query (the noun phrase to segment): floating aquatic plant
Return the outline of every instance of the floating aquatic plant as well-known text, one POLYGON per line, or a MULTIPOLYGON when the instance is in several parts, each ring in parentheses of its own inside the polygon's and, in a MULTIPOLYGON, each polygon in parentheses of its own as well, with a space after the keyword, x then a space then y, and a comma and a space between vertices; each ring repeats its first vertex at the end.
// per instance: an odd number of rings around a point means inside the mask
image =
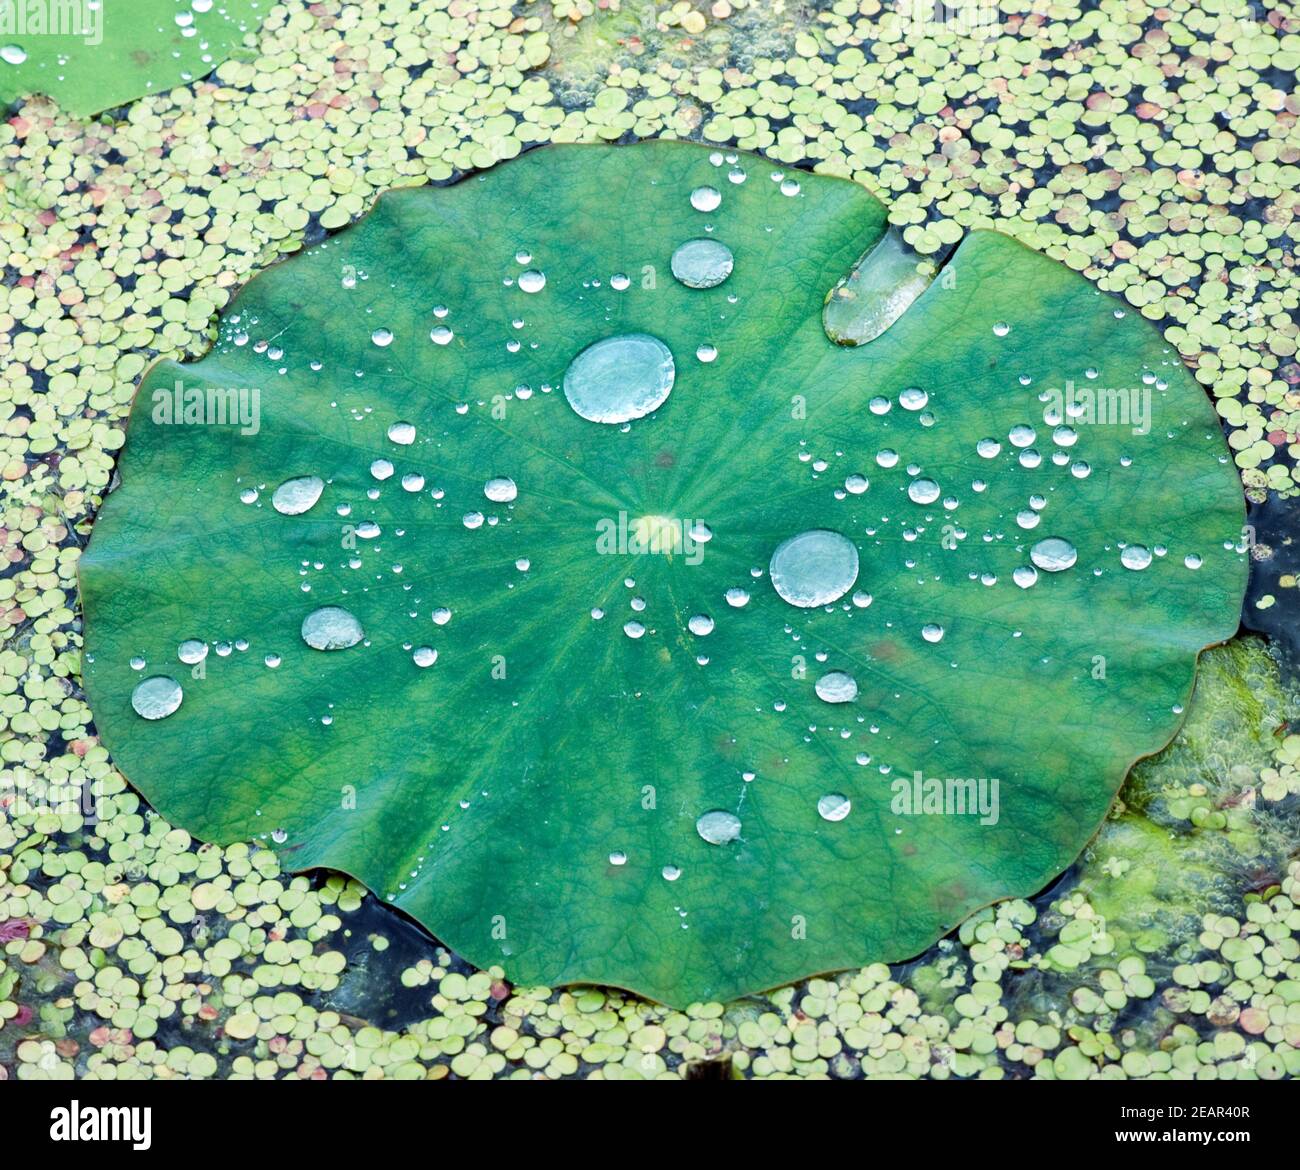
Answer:
MULTIPOLYGON (((82 563, 87 687, 101 732, 123 772, 168 817, 206 839, 265 838, 291 866, 349 871, 479 965, 501 964, 517 982, 608 982, 674 1003, 735 996, 817 972, 914 955, 983 904, 1036 891, 1075 858, 1105 813, 1130 763, 1170 740, 1191 687, 1197 650, 1235 632, 1244 582, 1241 495, 1209 402, 1157 334, 1067 269, 994 232, 972 232, 902 313, 845 348, 823 329, 823 303, 885 236, 884 208, 858 186, 677 142, 541 150, 447 189, 390 192, 360 225, 262 275, 235 302, 202 362, 156 364, 140 386, 120 475, 82 563)), ((891 294, 860 277, 852 290, 866 306, 891 294)))

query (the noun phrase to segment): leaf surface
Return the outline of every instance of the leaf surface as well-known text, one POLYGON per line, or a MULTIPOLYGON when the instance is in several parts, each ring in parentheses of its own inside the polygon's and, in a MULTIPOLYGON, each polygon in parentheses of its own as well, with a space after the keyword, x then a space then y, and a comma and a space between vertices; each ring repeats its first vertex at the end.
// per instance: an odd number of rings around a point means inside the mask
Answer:
POLYGON ((270 0, 37 0, 0 0, 0 102, 36 93, 47 94, 74 115, 84 117, 205 76, 225 60, 269 10, 270 0))
MULTIPOLYGON (((825 294, 884 233, 884 209, 857 185, 740 156, 735 169, 703 147, 662 141, 629 147, 548 147, 448 188, 392 191, 362 223, 258 276, 224 317, 215 349, 191 366, 160 362, 145 378, 131 417, 119 488, 106 502, 82 565, 87 685, 99 729, 125 775, 169 818, 207 840, 266 838, 290 867, 348 871, 478 965, 501 964, 516 983, 610 983, 674 1004, 738 996, 823 971, 912 956, 989 901, 1035 892, 1075 859, 1105 814, 1131 762, 1171 739, 1192 686, 1197 651, 1235 632, 1244 584, 1241 496, 1210 403, 1157 333, 1069 270, 995 232, 971 232, 932 285, 882 334, 858 349, 835 346, 821 327, 825 294), (589 422, 570 405, 565 372, 590 345, 635 334, 666 345, 676 374, 665 402, 627 423, 589 422), (788 539, 824 531, 857 558, 857 577, 827 605, 791 605, 773 585, 771 558, 788 539), (687 288, 672 275, 675 250, 698 238, 726 244, 734 267, 715 287, 687 288), (339 650, 312 649, 302 623, 318 610, 345 610, 364 636, 339 650), (170 716, 141 718, 131 697, 147 678, 174 679, 185 698, 170 716), (1124 389, 1103 418, 1056 414, 1067 386, 1124 389), (1068 541, 1075 563, 1020 586, 1042 540, 1068 541), (256 429, 216 420, 214 388, 257 410, 256 429), (179 395, 197 391, 206 426, 167 419, 179 395), (928 782, 939 781, 939 813, 902 804, 928 782), (187 639, 212 648, 197 666, 177 660, 187 639), (697 211, 691 193, 708 186, 721 195, 716 209, 697 211)), ((786 595, 836 593, 835 564, 795 558, 777 566, 786 595)), ((630 401, 645 370, 617 364, 605 390, 630 401)), ((310 628, 349 643, 347 623, 329 612, 310 628)))

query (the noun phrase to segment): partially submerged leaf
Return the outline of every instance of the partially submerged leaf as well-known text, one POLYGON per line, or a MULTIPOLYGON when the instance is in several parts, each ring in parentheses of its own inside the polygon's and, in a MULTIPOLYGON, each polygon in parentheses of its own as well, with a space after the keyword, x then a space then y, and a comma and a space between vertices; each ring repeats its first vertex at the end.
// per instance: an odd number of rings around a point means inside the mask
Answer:
POLYGON ((255 28, 270 7, 272 0, 57 0, 52 3, 0 0, 0 103, 35 93, 47 94, 74 115, 85 116, 203 77, 228 57, 247 32, 255 28))
MULTIPOLYGON (((1067 269, 994 232, 973 232, 914 305, 864 349, 835 346, 821 327, 825 293, 883 233, 883 208, 856 185, 740 156, 741 184, 703 147, 664 143, 542 149, 450 188, 391 192, 361 224, 263 274, 240 295, 203 361, 153 367, 133 409, 120 487, 105 504, 82 564, 88 696, 117 765, 163 814, 206 839, 266 838, 291 866, 346 870, 470 959, 526 983, 614 983, 671 1003, 737 996, 812 973, 917 954, 980 905, 1038 890, 1081 852, 1134 758, 1158 750, 1178 727, 1199 648, 1235 632, 1244 582, 1241 496, 1209 401, 1156 333, 1067 269), (691 288, 673 277, 672 256, 691 239, 725 244, 732 268, 719 282, 691 288)), ((701 253, 682 272, 713 271, 701 253)))
POLYGON ((903 315, 932 282, 936 258, 924 259, 908 246, 899 230, 891 226, 827 295, 822 318, 828 336, 838 344, 854 346, 871 342, 903 315))

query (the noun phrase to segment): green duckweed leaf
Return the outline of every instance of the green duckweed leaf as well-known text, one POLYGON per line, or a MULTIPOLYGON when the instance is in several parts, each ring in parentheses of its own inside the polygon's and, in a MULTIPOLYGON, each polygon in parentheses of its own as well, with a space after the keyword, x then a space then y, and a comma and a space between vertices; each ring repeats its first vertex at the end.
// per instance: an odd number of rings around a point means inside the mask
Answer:
POLYGON ((1130 763, 1171 739, 1192 686, 1197 651, 1235 632, 1245 578, 1241 497, 1210 403, 1155 331, 1069 270, 995 232, 972 232, 909 310, 864 348, 837 347, 822 329, 825 294, 883 234, 883 207, 852 182, 778 170, 753 155, 732 166, 698 146, 660 141, 629 147, 548 147, 448 188, 389 192, 365 221, 256 278, 223 318, 214 350, 191 366, 162 361, 146 375, 132 414, 118 488, 106 502, 82 564, 87 687, 100 731, 122 771, 166 817, 207 840, 266 839, 292 868, 329 867, 352 874, 471 960, 524 983, 604 982, 677 1004, 756 991, 816 972, 911 956, 991 900, 1034 893, 1076 858, 1106 812, 1130 763))
POLYGON ((38 92, 49 96, 75 116, 87 116, 205 76, 229 56, 247 32, 254 29, 271 6, 271 0, 57 0, 53 3, 0 0, 0 103, 38 92))

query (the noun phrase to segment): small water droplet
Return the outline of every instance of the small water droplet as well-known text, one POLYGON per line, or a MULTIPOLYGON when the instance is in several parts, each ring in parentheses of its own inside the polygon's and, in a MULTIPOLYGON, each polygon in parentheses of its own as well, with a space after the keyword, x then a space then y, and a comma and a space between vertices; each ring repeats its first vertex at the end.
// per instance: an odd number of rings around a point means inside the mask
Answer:
POLYGON ((674 277, 685 286, 694 289, 705 289, 714 287, 724 282, 733 270, 734 258, 730 249, 719 241, 708 239, 694 239, 681 244, 671 256, 671 269, 674 277))
POLYGON ((1031 548, 1030 555, 1034 565, 1047 572, 1060 572, 1068 569, 1076 563, 1078 550, 1068 541, 1059 537, 1048 537, 1038 542, 1031 548))
POLYGON ((454 337, 454 333, 452 329, 445 325, 437 325, 430 332, 430 339, 436 344, 444 346, 450 343, 454 337))
POLYGON ((205 659, 209 651, 209 646, 205 641, 194 639, 188 639, 181 642, 177 649, 177 656, 180 661, 188 665, 194 665, 205 659))
POLYGON ((722 845, 737 839, 741 831, 741 822, 735 814, 722 810, 711 810, 703 814, 697 819, 696 828, 700 837, 709 844, 722 845))
POLYGON ((8 44, 0 48, 0 58, 6 63, 12 65, 22 65, 27 59, 28 53, 20 46, 16 44, 8 44))
POLYGON ((925 390, 917 387, 910 387, 903 390, 899 395, 899 403, 905 410, 914 411, 922 409, 928 403, 929 395, 925 390))
POLYGON ((712 632, 715 624, 713 619, 705 614, 695 614, 687 621, 690 632, 698 636, 706 636, 712 632))
POLYGON ((1014 570, 1012 576, 1016 585, 1023 589, 1028 589, 1036 583, 1038 578, 1037 570, 1031 566, 1021 565, 1014 570))
POLYGON ((629 620, 623 625, 624 632, 630 639, 639 639, 645 634, 645 626, 640 622, 635 620, 629 620))
POLYGON ((674 865, 665 865, 660 872, 664 880, 671 882, 677 881, 681 874, 680 868, 674 865))
POLYGON ((1120 558, 1124 567, 1131 570, 1139 571, 1148 567, 1152 561, 1152 553, 1148 548, 1142 545, 1128 545, 1122 550, 1120 558))
POLYGON ((417 667, 424 668, 431 666, 437 660, 438 654, 437 650, 428 646, 420 646, 415 649, 412 654, 412 660, 417 667))
POLYGON ((625 852, 618 850, 611 852, 608 857, 609 864, 613 866, 622 866, 626 864, 627 856, 625 852))
POLYGON ((405 421, 399 421, 392 424, 388 429, 387 434, 390 441, 400 445, 409 445, 413 443, 416 437, 416 429, 413 424, 405 421))
POLYGON ((370 474, 377 480, 382 481, 391 477, 394 473, 394 465, 389 461, 385 459, 375 459, 370 466, 370 474))
POLYGON ((393 335, 391 331, 385 328, 377 328, 372 333, 371 337, 372 343, 379 347, 386 347, 392 343, 393 335))
POLYGON ((515 500, 517 496, 517 487, 513 479, 506 477, 495 477, 488 480, 484 486, 483 491, 487 499, 499 503, 507 503, 515 500))
POLYGON ((360 623, 354 615, 347 610, 336 606, 327 606, 316 610, 306 616, 302 622, 301 637, 311 648, 323 651, 341 650, 356 645, 365 636, 360 623))
POLYGON ((280 514, 292 516, 305 513, 317 503, 324 489, 324 482, 320 477, 312 475, 288 479, 277 487, 272 497, 273 508, 280 514))
POLYGON ((919 478, 914 480, 909 484, 907 489, 909 497, 913 502, 924 505, 930 504, 937 500, 940 494, 940 486, 934 481, 927 478, 919 478))
POLYGON ((858 691, 856 680, 845 672, 831 671, 819 678, 815 684, 815 692, 819 698, 828 703, 838 704, 851 702, 857 697, 858 691))
POLYGON ((943 627, 934 623, 927 623, 922 628, 921 633, 925 641, 932 643, 938 643, 944 636, 945 631, 943 627))
POLYGON ((828 793, 819 798, 817 805, 818 815, 828 822, 837 822, 846 818, 851 810, 851 802, 849 798, 841 793, 828 793))
POLYGON ((696 188, 691 192, 690 199, 691 206, 699 212, 711 212, 717 209, 721 202, 721 194, 717 189, 710 186, 701 186, 696 188))

